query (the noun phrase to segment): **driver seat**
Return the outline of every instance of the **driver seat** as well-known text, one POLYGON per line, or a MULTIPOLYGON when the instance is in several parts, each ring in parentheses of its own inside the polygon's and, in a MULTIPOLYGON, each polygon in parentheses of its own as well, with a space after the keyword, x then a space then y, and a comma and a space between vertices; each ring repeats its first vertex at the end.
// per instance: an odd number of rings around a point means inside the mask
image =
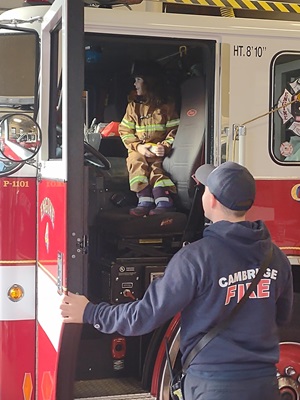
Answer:
POLYGON ((111 253, 116 257, 150 257, 172 255, 180 248, 185 240, 193 240, 202 234, 203 220, 203 213, 200 198, 202 194, 191 177, 197 168, 204 163, 204 143, 206 123, 206 99, 205 78, 200 76, 190 78, 183 82, 181 89, 181 105, 180 122, 173 146, 173 150, 169 156, 164 159, 163 167, 177 187, 177 195, 174 201, 177 211, 167 212, 163 214, 143 217, 130 216, 128 209, 136 204, 121 205, 117 201, 113 208, 100 210, 93 223, 93 228, 96 232, 97 252, 100 257, 111 257, 111 253), (100 236, 102 240, 97 240, 100 236))

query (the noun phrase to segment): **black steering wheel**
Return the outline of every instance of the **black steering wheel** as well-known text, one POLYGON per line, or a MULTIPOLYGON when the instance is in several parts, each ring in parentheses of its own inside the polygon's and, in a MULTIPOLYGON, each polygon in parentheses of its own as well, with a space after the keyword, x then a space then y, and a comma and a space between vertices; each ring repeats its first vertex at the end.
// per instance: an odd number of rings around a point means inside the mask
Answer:
POLYGON ((85 160, 88 164, 93 165, 102 169, 108 170, 111 168, 111 164, 109 160, 102 154, 89 144, 88 142, 84 141, 84 156, 85 160))

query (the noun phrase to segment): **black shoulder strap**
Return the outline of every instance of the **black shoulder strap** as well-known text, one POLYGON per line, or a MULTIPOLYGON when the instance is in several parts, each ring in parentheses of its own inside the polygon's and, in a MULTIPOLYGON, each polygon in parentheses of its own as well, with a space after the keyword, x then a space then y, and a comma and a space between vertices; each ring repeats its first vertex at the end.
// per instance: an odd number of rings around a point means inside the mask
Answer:
POLYGON ((237 313, 249 297, 255 288, 265 272, 271 260, 272 255, 273 251, 273 246, 271 246, 268 254, 261 266, 257 274, 253 280, 242 298, 227 317, 218 324, 202 337, 188 355, 184 363, 183 367, 183 371, 185 372, 193 359, 203 348, 223 330, 227 327, 229 323, 237 313))
POLYGON ((196 185, 191 207, 189 213, 187 222, 182 236, 181 243, 182 246, 191 241, 195 239, 195 235, 198 231, 200 226, 204 226, 204 216, 203 212, 202 207, 199 207, 199 202, 201 202, 201 197, 203 193, 203 185, 196 185))

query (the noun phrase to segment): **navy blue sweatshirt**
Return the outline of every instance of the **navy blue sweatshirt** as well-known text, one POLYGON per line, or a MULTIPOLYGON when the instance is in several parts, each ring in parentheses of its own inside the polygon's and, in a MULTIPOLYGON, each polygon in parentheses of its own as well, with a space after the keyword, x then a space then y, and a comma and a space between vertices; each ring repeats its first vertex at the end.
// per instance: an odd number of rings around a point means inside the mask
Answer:
POLYGON ((176 253, 170 261, 163 277, 155 280, 148 288, 141 300, 115 306, 107 303, 93 304, 88 302, 84 314, 84 322, 92 324, 100 331, 106 333, 118 332, 126 336, 142 335, 155 329, 181 311, 181 349, 183 362, 200 337, 212 328, 230 312, 244 293, 267 254, 273 245, 273 255, 269 266, 255 291, 251 295, 239 313, 225 330, 209 343, 193 361, 189 369, 189 373, 198 374, 210 372, 221 376, 225 373, 240 374, 244 371, 247 376, 259 376, 264 372, 270 374, 279 358, 278 327, 288 322, 291 315, 293 293, 291 267, 287 258, 278 247, 272 244, 269 232, 262 221, 233 223, 226 221, 219 221, 205 228, 204 238, 186 246, 176 253))

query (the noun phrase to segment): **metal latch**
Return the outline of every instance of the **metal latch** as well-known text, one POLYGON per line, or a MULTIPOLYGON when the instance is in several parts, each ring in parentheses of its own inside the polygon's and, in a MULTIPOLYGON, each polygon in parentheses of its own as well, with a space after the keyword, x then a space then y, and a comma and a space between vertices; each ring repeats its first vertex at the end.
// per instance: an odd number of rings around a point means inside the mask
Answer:
POLYGON ((82 238, 77 238, 77 244, 76 242, 77 252, 81 252, 83 254, 87 254, 88 252, 88 247, 89 243, 88 236, 84 234, 82 238))

